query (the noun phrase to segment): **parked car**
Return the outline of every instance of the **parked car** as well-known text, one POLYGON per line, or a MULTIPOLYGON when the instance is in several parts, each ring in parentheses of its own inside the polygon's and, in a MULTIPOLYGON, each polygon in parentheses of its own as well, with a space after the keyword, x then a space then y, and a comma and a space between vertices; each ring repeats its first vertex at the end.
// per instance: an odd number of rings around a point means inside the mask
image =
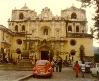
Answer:
POLYGON ((86 73, 90 73, 91 63, 92 62, 85 62, 85 71, 86 73))
POLYGON ((45 76, 46 77, 51 77, 53 73, 53 69, 50 62, 47 60, 38 60, 36 63, 36 64, 33 69, 33 77, 45 76))
POLYGON ((92 65, 94 66, 90 69, 91 71, 92 76, 99 76, 99 63, 96 63, 92 65))

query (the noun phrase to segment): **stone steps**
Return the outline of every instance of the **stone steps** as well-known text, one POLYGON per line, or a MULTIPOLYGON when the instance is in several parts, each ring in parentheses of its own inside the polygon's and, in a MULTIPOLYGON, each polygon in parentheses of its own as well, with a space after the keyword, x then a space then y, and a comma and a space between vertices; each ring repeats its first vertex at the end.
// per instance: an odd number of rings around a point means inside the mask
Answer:
POLYGON ((22 61, 21 59, 17 65, 17 69, 20 70, 32 70, 33 66, 31 61, 28 59, 22 59, 22 61))
POLYGON ((0 64, 0 70, 13 70, 26 71, 31 71, 33 67, 33 66, 29 59, 23 59, 21 60, 20 60, 18 64, 0 64))
POLYGON ((0 70, 16 70, 16 65, 12 64, 0 64, 0 70))

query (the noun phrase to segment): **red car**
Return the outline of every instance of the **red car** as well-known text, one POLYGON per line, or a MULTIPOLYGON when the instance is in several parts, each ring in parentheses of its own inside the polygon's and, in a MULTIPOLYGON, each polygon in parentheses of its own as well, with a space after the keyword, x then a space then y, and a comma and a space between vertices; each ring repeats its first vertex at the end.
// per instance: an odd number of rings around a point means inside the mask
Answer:
POLYGON ((38 60, 36 63, 36 64, 33 69, 33 77, 43 76, 47 77, 51 77, 53 72, 53 69, 50 62, 47 60, 38 60))

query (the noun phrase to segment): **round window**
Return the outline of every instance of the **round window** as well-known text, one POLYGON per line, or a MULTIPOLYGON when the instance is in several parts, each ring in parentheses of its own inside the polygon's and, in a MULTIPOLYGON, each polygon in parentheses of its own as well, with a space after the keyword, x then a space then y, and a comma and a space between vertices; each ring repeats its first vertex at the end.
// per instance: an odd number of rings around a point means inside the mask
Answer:
POLYGON ((22 44, 22 40, 21 39, 17 39, 17 44, 21 45, 22 44))
POLYGON ((17 54, 21 54, 21 52, 20 48, 17 48, 16 51, 17 54))
POLYGON ((76 42, 73 38, 71 41, 70 39, 70 43, 73 47, 76 43, 76 42))
POLYGON ((71 55, 75 55, 76 51, 73 49, 72 51, 71 49, 71 53, 70 51, 71 55))

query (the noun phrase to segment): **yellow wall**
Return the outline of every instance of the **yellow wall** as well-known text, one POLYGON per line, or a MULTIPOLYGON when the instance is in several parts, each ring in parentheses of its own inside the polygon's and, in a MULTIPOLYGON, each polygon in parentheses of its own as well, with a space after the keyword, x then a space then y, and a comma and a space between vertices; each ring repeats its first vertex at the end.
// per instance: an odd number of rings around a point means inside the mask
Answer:
POLYGON ((75 60, 79 60, 79 54, 80 50, 79 52, 80 45, 83 45, 85 49, 84 48, 85 52, 85 56, 94 56, 93 47, 93 40, 89 38, 71 38, 67 38, 68 42, 64 45, 65 49, 66 52, 70 53, 70 52, 73 48, 76 52, 75 56, 74 57, 75 60), (70 41, 71 39, 75 39, 76 41, 76 45, 72 46, 70 43, 70 41))

